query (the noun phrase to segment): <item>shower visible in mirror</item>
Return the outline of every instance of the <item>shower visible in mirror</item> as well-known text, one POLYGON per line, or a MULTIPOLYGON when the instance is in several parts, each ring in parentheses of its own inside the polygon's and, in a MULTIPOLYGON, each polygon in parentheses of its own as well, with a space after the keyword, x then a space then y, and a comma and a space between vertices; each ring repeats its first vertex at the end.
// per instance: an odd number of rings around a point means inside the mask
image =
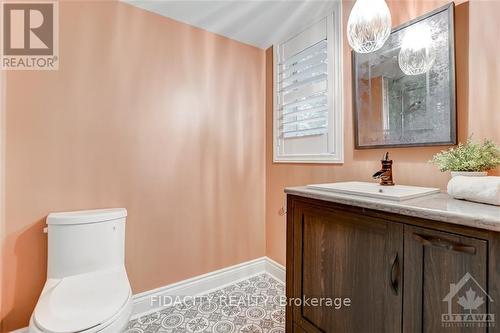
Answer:
POLYGON ((383 47, 375 52, 364 54, 353 52, 352 56, 353 76, 353 108, 355 124, 355 145, 357 149, 370 148, 439 145, 456 144, 456 115, 453 2, 394 29, 383 47))

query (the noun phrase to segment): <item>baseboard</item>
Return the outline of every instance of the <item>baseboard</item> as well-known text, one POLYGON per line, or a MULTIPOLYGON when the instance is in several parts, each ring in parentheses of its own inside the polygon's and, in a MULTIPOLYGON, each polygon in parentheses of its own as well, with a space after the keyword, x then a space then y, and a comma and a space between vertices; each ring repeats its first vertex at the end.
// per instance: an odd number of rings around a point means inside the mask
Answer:
POLYGON ((285 267, 268 257, 264 257, 265 259, 266 267, 265 271, 272 276, 282 282, 285 283, 286 278, 286 274, 285 267))
POLYGON ((137 294, 133 296, 133 302, 132 319, 157 311, 161 308, 157 305, 151 303, 153 295, 157 301, 164 296, 193 296, 202 295, 214 290, 258 274, 267 273, 284 283, 285 279, 285 268, 267 256, 256 259, 208 273, 155 289, 137 294))

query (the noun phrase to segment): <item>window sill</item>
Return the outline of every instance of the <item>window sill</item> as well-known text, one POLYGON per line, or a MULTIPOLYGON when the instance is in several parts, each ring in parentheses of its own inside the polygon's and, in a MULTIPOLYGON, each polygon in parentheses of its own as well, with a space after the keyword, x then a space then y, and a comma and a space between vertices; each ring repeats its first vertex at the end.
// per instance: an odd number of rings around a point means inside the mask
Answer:
POLYGON ((278 158, 274 157, 273 159, 273 163, 278 164, 344 164, 344 159, 342 158, 340 159, 336 157, 323 157, 315 159, 300 157, 294 158, 286 157, 278 158))

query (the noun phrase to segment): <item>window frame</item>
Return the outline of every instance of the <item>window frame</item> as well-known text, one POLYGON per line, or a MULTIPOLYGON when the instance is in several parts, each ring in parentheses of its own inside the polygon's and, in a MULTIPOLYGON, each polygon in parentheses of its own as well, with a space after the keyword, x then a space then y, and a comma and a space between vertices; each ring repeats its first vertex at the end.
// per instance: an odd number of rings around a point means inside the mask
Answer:
POLYGON ((343 97, 343 49, 342 26, 342 10, 340 2, 337 1, 332 13, 322 17, 314 23, 317 24, 326 18, 327 22, 328 58, 328 91, 327 95, 329 106, 328 113, 329 117, 328 126, 328 146, 333 148, 333 153, 317 154, 284 155, 279 153, 279 127, 278 80, 279 46, 285 43, 313 26, 304 29, 277 44, 273 44, 273 163, 317 163, 340 164, 344 163, 344 136, 343 97))

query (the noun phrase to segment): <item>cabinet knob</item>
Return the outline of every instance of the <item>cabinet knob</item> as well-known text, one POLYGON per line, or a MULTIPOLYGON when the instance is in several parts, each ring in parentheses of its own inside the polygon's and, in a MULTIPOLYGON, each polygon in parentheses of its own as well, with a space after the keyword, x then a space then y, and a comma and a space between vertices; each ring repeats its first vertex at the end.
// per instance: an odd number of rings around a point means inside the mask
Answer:
POLYGON ((414 233, 413 236, 415 240, 416 240, 425 246, 433 246, 443 248, 452 251, 470 254, 474 255, 476 252, 476 247, 467 245, 445 239, 439 237, 431 236, 426 236, 414 233))
POLYGON ((399 284, 398 282, 400 273, 399 258, 398 254, 397 252, 392 262, 390 272, 390 285, 394 294, 398 296, 398 288, 399 284))

